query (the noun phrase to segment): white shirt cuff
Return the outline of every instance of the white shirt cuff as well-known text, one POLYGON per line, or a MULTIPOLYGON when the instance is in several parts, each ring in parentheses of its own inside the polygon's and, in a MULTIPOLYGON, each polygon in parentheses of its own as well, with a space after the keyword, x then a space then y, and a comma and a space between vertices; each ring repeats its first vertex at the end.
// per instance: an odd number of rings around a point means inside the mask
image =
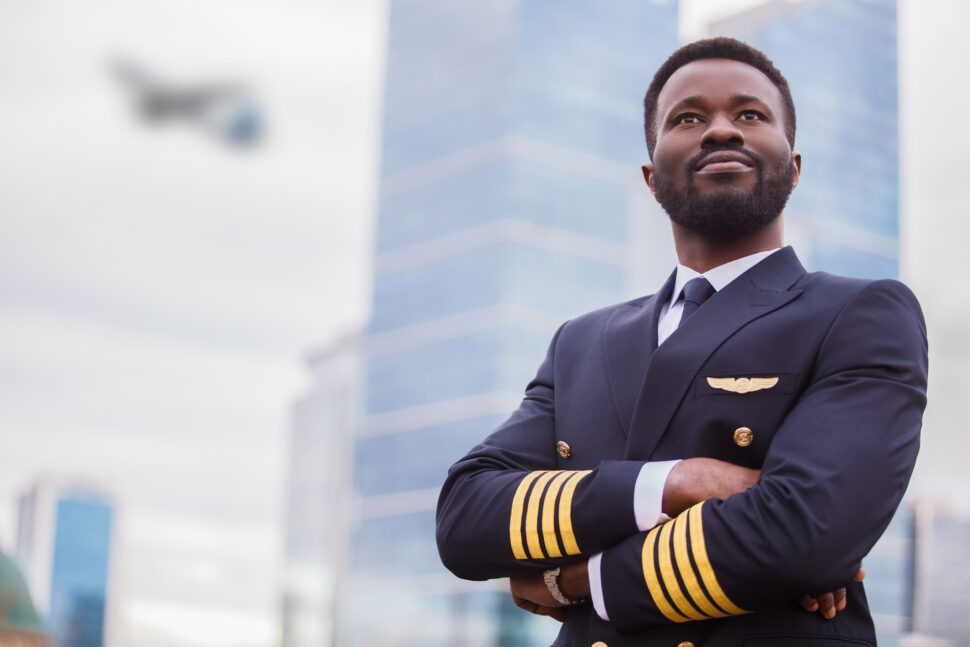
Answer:
POLYGON ((646 531, 669 518, 662 513, 662 502, 664 486, 671 469, 680 461, 675 459, 670 461, 648 462, 643 465, 635 483, 633 500, 636 525, 640 531, 646 531))
POLYGON ((594 609, 598 616, 603 620, 608 622, 609 618, 606 611, 602 590, 601 573, 601 565, 602 553, 597 553, 589 558, 588 563, 588 571, 590 591, 594 609))
MULTIPOLYGON (((637 526, 640 531, 645 531, 670 518, 662 512, 662 500, 664 487, 669 473, 679 460, 651 462, 643 464, 634 486, 634 513, 637 526)), ((602 552, 588 558, 588 573, 590 589, 594 610, 601 619, 608 622, 609 618, 605 605, 602 586, 601 571, 602 552)))

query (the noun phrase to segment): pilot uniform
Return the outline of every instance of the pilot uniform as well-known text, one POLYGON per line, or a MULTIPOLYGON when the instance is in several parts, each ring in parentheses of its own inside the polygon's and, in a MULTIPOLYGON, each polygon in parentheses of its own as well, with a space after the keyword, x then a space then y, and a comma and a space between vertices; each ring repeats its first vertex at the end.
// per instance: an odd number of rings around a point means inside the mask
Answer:
POLYGON ((561 325, 519 408, 499 428, 451 468, 438 502, 437 539, 443 563, 461 578, 480 579, 531 574, 596 555, 604 613, 597 613, 590 602, 572 605, 554 646, 817 645, 876 644, 862 583, 852 582, 861 560, 885 530, 905 491, 917 454, 928 370, 925 325, 915 296, 898 281, 854 279, 805 271, 790 247, 772 253, 718 291, 658 347, 658 316, 673 295, 674 274, 657 294, 589 313, 561 325), (704 456, 762 470, 758 484, 743 493, 697 504, 670 521, 648 529, 637 523, 633 502, 638 476, 646 463, 704 456), (848 587, 848 608, 829 621, 800 609, 798 598, 848 587))

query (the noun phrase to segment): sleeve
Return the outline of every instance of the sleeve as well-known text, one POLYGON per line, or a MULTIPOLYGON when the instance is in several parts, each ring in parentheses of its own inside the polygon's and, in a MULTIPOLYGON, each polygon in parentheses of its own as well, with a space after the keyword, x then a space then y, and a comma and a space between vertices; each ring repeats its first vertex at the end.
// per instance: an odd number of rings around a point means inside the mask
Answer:
POLYGON ((773 607, 805 594, 835 590, 853 579, 861 560, 886 528, 904 493, 916 459, 922 414, 926 401, 927 353, 925 326, 915 297, 898 281, 881 281, 867 285, 838 314, 821 344, 808 388, 774 435, 757 486, 724 500, 712 499, 696 505, 669 522, 623 541, 602 555, 601 576, 606 609, 614 626, 621 631, 636 631, 648 625, 730 616, 773 607))
POLYGON ((555 453, 556 433, 554 381, 557 343, 567 322, 556 334, 534 380, 528 386, 521 405, 506 422, 451 468, 438 500, 436 534, 439 553, 446 567, 461 578, 476 580, 531 573, 590 556, 638 532, 634 506, 634 489, 643 461, 603 461, 592 470, 559 470, 555 453))

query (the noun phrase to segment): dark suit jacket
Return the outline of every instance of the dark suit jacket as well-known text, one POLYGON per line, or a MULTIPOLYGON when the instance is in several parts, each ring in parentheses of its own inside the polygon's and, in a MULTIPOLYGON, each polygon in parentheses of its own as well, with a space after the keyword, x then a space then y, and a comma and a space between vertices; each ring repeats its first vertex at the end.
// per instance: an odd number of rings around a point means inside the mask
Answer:
POLYGON ((805 271, 789 247, 763 260, 716 294, 657 349, 657 319, 662 306, 671 296, 673 276, 656 295, 599 310, 569 321, 560 328, 521 405, 503 425, 452 467, 439 499, 437 539, 444 564, 461 578, 480 579, 532 573, 603 551, 601 574, 609 622, 599 619, 589 603, 572 606, 555 646, 630 645, 796 645, 875 644, 874 630, 861 584, 849 583, 848 608, 830 622, 802 610, 795 601, 804 594, 834 590, 852 581, 860 562, 886 528, 906 488, 917 453, 927 374, 925 326, 916 298, 900 282, 859 280, 805 271), (725 500, 711 499, 648 532, 637 531, 632 503, 635 480, 644 461, 707 456, 762 470, 757 486, 725 500), (568 459, 556 451, 559 441, 569 445, 568 459))

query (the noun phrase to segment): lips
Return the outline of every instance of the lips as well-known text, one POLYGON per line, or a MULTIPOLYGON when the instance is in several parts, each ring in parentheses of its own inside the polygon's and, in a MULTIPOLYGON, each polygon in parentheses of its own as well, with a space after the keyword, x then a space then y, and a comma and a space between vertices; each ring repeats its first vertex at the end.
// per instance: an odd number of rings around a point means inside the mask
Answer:
POLYGON ((717 151, 704 156, 694 167, 694 172, 711 173, 736 172, 747 171, 756 167, 754 160, 746 154, 735 151, 717 151))

